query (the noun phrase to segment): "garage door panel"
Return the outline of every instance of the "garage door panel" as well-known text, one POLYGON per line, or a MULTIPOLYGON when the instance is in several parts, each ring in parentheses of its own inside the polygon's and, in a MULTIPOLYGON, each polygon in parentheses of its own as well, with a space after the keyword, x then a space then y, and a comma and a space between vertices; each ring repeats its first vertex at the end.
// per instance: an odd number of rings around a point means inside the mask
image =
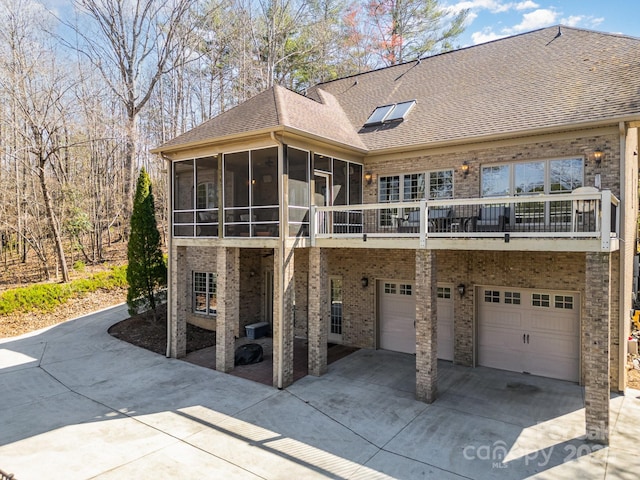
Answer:
POLYGON ((538 357, 530 361, 525 355, 524 360, 524 366, 522 370, 531 374, 564 380, 574 381, 578 381, 578 376, 579 366, 577 358, 570 358, 566 356, 556 355, 548 355, 550 356, 538 357))
POLYGON ((579 351, 578 344, 575 339, 567 336, 562 336, 547 334, 537 332, 533 334, 529 334, 527 348, 537 355, 546 356, 559 356, 560 358, 573 357, 577 357, 579 351))
POLYGON ((569 317, 550 314, 546 312, 541 312, 541 314, 530 317, 528 321, 528 328, 537 331, 545 331, 551 333, 559 333, 563 335, 573 335, 578 333, 578 327, 577 316, 573 315, 569 317))
POLYGON ((537 304, 535 304, 533 291, 520 291, 509 288, 492 287, 486 291, 480 290, 478 316, 478 361, 480 365, 514 371, 520 371, 555 378, 577 381, 579 372, 579 294, 547 292, 536 292, 535 297, 537 304), (517 297, 517 304, 512 302, 517 297), (505 303, 509 299, 511 303, 505 303))
POLYGON ((521 312, 513 311, 505 311, 495 307, 490 307, 485 310, 486 313, 484 325, 491 328, 503 329, 504 328, 509 329, 518 328, 518 329, 522 328, 522 317, 521 312))

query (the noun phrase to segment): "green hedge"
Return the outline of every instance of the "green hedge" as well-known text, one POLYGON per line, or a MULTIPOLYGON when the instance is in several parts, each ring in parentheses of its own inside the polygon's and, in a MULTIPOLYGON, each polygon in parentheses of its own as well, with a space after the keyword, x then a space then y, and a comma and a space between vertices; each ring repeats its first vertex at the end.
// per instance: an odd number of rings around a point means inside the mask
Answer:
POLYGON ((88 278, 75 280, 67 284, 40 284, 8 290, 0 294, 0 316, 16 312, 28 312, 36 310, 44 312, 49 312, 73 298, 77 298, 100 289, 111 290, 127 287, 126 276, 126 266, 113 267, 110 271, 97 273, 88 278))

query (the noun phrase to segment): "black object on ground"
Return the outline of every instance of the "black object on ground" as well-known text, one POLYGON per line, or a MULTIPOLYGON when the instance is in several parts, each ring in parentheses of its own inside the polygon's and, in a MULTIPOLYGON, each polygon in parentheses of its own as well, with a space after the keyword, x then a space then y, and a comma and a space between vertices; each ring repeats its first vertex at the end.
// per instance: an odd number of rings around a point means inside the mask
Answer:
POLYGON ((235 351, 235 366, 244 365, 248 365, 256 363, 262 362, 263 358, 263 349, 261 345, 252 343, 248 343, 239 347, 235 351))

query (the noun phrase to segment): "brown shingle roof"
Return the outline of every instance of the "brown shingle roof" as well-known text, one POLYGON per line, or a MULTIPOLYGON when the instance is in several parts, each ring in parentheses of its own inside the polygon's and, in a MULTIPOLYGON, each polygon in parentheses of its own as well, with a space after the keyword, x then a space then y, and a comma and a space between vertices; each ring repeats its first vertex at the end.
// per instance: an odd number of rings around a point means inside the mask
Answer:
POLYGON ((217 116, 165 143, 157 150, 164 151, 177 147, 212 142, 216 139, 261 130, 279 127, 286 127, 364 150, 364 145, 334 97, 330 94, 323 92, 319 101, 301 95, 279 86, 275 86, 253 97, 240 105, 217 116))
POLYGON ((320 85, 317 87, 333 94, 346 112, 352 124, 362 126, 376 106, 416 99, 416 105, 405 121, 392 128, 370 128, 359 132, 368 149, 374 150, 516 132, 640 114, 640 39, 564 27, 551 27, 424 59, 420 62, 414 62, 320 85))
POLYGON ((359 149, 378 150, 486 137, 497 134, 512 134, 550 127, 566 128, 579 123, 640 115, 640 39, 565 27, 551 27, 427 58, 420 61, 382 69, 318 85, 305 97, 280 87, 274 87, 163 145, 159 150, 277 126, 287 127, 359 149), (362 125, 377 106, 417 99, 417 103, 404 122, 392 125, 363 129, 362 125))

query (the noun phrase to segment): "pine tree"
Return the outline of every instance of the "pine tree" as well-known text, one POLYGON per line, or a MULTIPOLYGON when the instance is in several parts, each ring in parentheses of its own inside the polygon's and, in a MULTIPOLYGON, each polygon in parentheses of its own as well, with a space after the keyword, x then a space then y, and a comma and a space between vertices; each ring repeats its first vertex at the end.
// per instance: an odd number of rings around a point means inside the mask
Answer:
POLYGON ((156 315, 157 292, 166 285, 167 277, 167 269, 160 246, 160 234, 158 230, 155 216, 154 201, 150 178, 146 171, 143 167, 138 178, 130 226, 130 236, 128 244, 128 258, 127 279, 129 286, 127 296, 127 302, 130 314, 136 314, 141 307, 147 307, 152 313, 155 321, 156 315))

